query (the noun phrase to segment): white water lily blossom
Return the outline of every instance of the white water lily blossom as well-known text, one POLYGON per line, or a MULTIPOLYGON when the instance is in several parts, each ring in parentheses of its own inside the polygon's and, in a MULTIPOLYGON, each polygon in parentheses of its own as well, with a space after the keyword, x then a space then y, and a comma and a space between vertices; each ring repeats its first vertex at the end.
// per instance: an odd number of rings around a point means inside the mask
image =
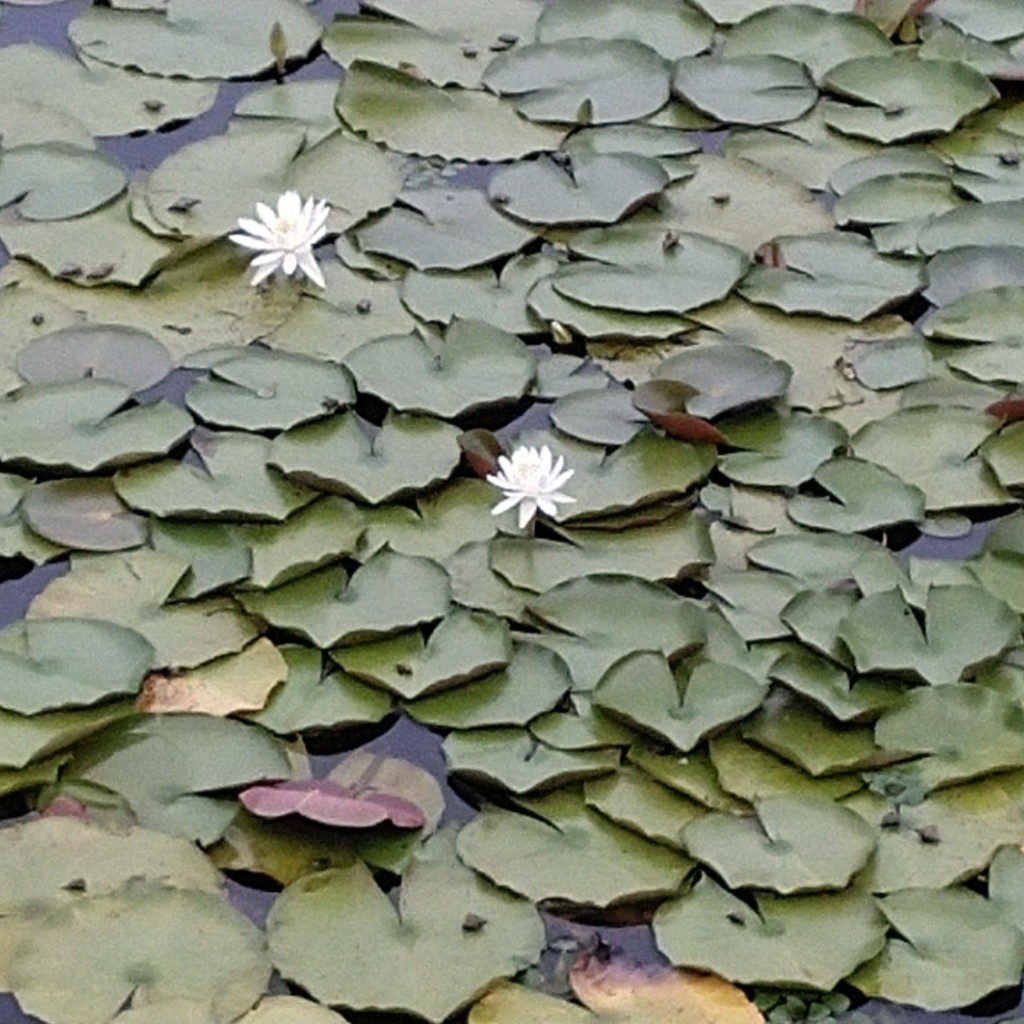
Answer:
POLYGON ((505 492, 505 497, 492 510, 492 514, 499 515, 519 505, 519 528, 526 528, 538 510, 550 516, 556 516, 558 503, 573 503, 576 499, 562 493, 561 489, 574 474, 574 469, 564 469, 565 461, 561 455, 555 461, 549 448, 545 445, 540 448, 521 446, 515 449, 510 457, 501 454, 498 459, 500 472, 486 476, 488 482, 505 492))
POLYGON ((325 200, 307 199, 304 204, 297 191, 286 191, 278 198, 276 211, 265 203, 256 203, 256 211, 259 219, 240 218, 237 223, 242 230, 229 236, 230 240, 248 249, 258 250, 258 254, 250 261, 250 268, 255 271, 250 283, 255 287, 280 269, 286 275, 291 276, 299 272, 320 287, 325 287, 325 280, 312 250, 314 245, 324 237, 331 205, 325 200))

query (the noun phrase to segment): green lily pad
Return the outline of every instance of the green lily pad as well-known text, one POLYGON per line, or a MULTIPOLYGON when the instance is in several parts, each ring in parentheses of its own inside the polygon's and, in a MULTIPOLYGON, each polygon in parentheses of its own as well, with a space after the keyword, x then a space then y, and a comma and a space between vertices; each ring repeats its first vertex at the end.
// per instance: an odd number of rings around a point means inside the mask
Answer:
POLYGON ((786 416, 770 413, 729 424, 725 432, 730 445, 745 450, 724 455, 719 462, 720 471, 734 483, 764 487, 796 487, 810 478, 847 440, 846 433, 840 425, 825 417, 794 412, 786 416))
POLYGON ((705 736, 747 716, 759 707, 767 692, 768 684, 733 666, 716 664, 710 661, 698 663, 688 675, 673 671, 663 656, 652 652, 640 651, 616 662, 601 679, 592 694, 595 704, 616 717, 623 719, 633 726, 667 741, 684 753, 696 746, 705 736))
POLYGON ((925 495, 926 509, 930 512, 1007 504, 1009 497, 978 453, 978 448, 995 429, 998 422, 980 411, 928 404, 900 410, 882 419, 869 423, 851 437, 852 455, 886 467, 907 483, 918 487, 925 495))
POLYGON ((77 59, 52 48, 30 43, 7 45, 3 67, 0 71, 0 89, 6 97, 31 97, 40 104, 36 119, 44 111, 54 111, 83 124, 94 136, 118 136, 144 130, 154 130, 171 122, 188 120, 205 112, 217 98, 217 82, 145 76, 138 72, 109 66, 97 61, 77 59))
POLYGON ((549 627, 585 639, 589 645, 622 649, 623 653, 634 650, 659 650, 670 660, 699 646, 705 638, 704 616, 700 607, 677 596, 665 587, 626 577, 603 575, 592 575, 564 582, 528 602, 529 613, 549 627))
POLYGON ((252 431, 285 430, 305 422, 325 416, 355 402, 355 393, 351 380, 342 367, 306 357, 275 352, 250 351, 219 360, 210 367, 210 379, 198 382, 190 388, 186 398, 187 406, 199 419, 217 426, 252 431))
POLYGON ((437 1023, 473 1000, 497 979, 514 973, 538 957, 545 939, 538 912, 526 902, 490 886, 457 860, 453 833, 443 830, 419 850, 403 875, 398 910, 377 886, 369 869, 361 862, 298 880, 276 899, 268 924, 271 953, 277 970, 326 1004, 410 1012, 437 1023), (392 949, 392 956, 383 962, 376 954, 382 948, 392 949), (448 962, 451 969, 439 972, 439 965, 448 962))
POLYGON ((653 377, 673 381, 694 389, 696 393, 686 399, 686 412, 707 419, 745 406, 772 401, 784 395, 792 375, 790 367, 782 361, 773 359, 759 349, 743 345, 701 346, 673 355, 657 366, 653 377))
POLYGON ((224 589, 227 585, 247 579, 252 571, 252 554, 232 524, 223 524, 158 519, 147 520, 150 532, 150 543, 154 550, 187 563, 189 567, 172 591, 174 599, 190 599, 204 596, 224 589))
POLYGON ((742 735, 797 765, 816 778, 874 767, 893 759, 891 755, 883 751, 881 739, 877 741, 870 726, 839 723, 794 695, 776 689, 757 714, 741 727, 742 735))
POLYGON ((547 157, 518 162, 500 171, 490 180, 489 191, 490 201, 516 219, 543 225, 612 224, 659 194, 670 180, 658 162, 648 157, 627 153, 599 154, 581 153, 575 156, 564 156, 558 160, 547 157))
POLYGON ((905 522, 921 522, 925 513, 925 497, 918 487, 903 481, 891 471, 862 460, 843 457, 822 463, 814 473, 813 480, 830 494, 831 498, 818 498, 802 495, 795 496, 788 502, 787 513, 793 521, 811 529, 864 532, 905 522))
POLYGON ((347 357, 346 365, 355 378, 360 391, 376 395, 399 412, 415 412, 450 419, 484 406, 518 401, 526 392, 533 380, 536 368, 536 358, 518 338, 486 323, 458 320, 449 327, 442 344, 433 346, 416 334, 379 338, 362 345, 347 357))
POLYGON ((673 93, 701 111, 724 123, 761 125, 795 120, 807 112, 816 102, 818 94, 813 82, 802 64, 779 55, 746 54, 732 57, 712 56, 698 56, 685 58, 677 62, 672 82, 673 93))
POLYGON ((485 160, 511 160, 536 151, 556 149, 565 133, 558 129, 528 122, 494 96, 480 92, 446 90, 408 75, 368 61, 358 60, 349 65, 337 102, 338 113, 349 126, 374 141, 401 152, 443 156, 447 159, 485 160))
POLYGON ((885 943, 885 922, 870 898, 855 892, 793 896, 758 895, 752 906, 717 885, 710 877, 702 877, 688 892, 661 905, 655 915, 654 928, 658 948, 675 964, 715 973, 731 981, 743 984, 799 987, 829 991, 860 964, 877 954, 885 943))
POLYGON ((154 651, 144 637, 132 630, 115 624, 86 619, 54 618, 15 622, 0 633, 0 705, 6 710, 28 715, 73 706, 91 705, 105 699, 134 694, 150 666, 154 651))
POLYGON ((1016 985, 1024 962, 1024 934, 1001 918, 996 908, 978 894, 964 889, 935 890, 910 889, 878 899, 878 906, 895 932, 878 957, 859 969, 849 981, 865 994, 936 1011, 967 1005, 1000 988, 1016 985), (964 934, 975 937, 970 956, 964 956, 964 934))
POLYGON ((122 192, 126 184, 124 173, 115 161, 97 152, 65 143, 53 142, 44 144, 16 146, 5 149, 0 164, 0 206, 15 203, 21 218, 37 221, 58 220, 82 215, 104 204, 122 192))
POLYGON ((449 771, 470 782, 503 788, 519 796, 531 794, 615 772, 619 763, 619 754, 612 750, 563 751, 550 747, 524 729, 499 728, 451 732, 442 745, 449 771))
POLYGON ((251 552, 251 568, 247 575, 252 585, 265 589, 278 586, 347 555, 354 553, 365 526, 361 510, 345 499, 327 496, 309 504, 282 523, 269 525, 246 525, 239 528, 238 533, 251 552))
POLYGON ((732 730, 721 737, 713 738, 709 745, 710 759, 721 785, 728 793, 747 801, 785 794, 818 795, 837 800, 864 787, 864 781, 856 774, 843 774, 816 778, 790 762, 771 753, 757 744, 746 742, 732 730))
POLYGON ((539 317, 526 307, 527 296, 538 281, 548 276, 557 266, 557 262, 542 254, 516 255, 506 262, 499 275, 488 267, 471 268, 464 271, 409 271, 403 280, 401 290, 402 302, 421 319, 448 325, 457 319, 477 320, 511 333, 530 333, 539 328, 539 317))
POLYGON ((159 382, 172 370, 173 363, 165 347, 150 334, 135 329, 103 324, 80 324, 62 328, 37 338, 18 352, 16 364, 19 374, 31 384, 63 383, 93 377, 116 381, 134 391, 142 390, 159 382))
POLYGON ((875 848, 875 831, 855 813, 824 798, 784 794, 759 800, 755 805, 756 819, 723 813, 708 814, 683 826, 683 841, 690 855, 712 867, 731 888, 767 889, 783 894, 846 888, 853 876, 864 867, 875 848))
POLYGON ((103 786, 124 797, 141 825, 209 844, 223 834, 238 807, 233 799, 203 794, 266 780, 289 778, 289 766, 282 744, 263 729, 233 720, 201 715, 146 715, 119 724, 81 745, 69 778, 103 786))
POLYGON ((827 101, 824 110, 826 124, 838 131, 887 143, 913 137, 951 131, 963 118, 995 101, 998 93, 985 76, 964 64, 952 61, 867 56, 851 59, 831 69, 824 77, 823 88, 838 95, 841 99, 827 101))
MULTIPOLYGON (((555 653, 537 645, 523 644, 514 648, 508 665, 489 674, 436 694, 419 698, 406 704, 406 711, 414 718, 429 725, 463 730, 507 726, 524 726, 539 715, 549 712, 561 702, 572 686, 572 678, 563 660, 555 653)), ((526 756, 521 769, 529 772, 532 756, 526 756)), ((468 737, 462 733, 456 743, 468 737)), ((500 753, 500 744, 492 748, 500 753)))
POLYGON ((588 36, 586 41, 580 38, 560 38, 515 48, 499 55, 488 64, 482 83, 496 94, 512 97, 517 112, 531 121, 595 124, 631 121, 651 114, 663 107, 669 98, 669 65, 655 50, 639 42, 624 38, 598 39, 588 36))
POLYGON ((71 469, 86 472, 129 464, 164 454, 187 435, 192 426, 191 417, 164 401, 145 406, 126 407, 132 397, 129 389, 112 381, 82 380, 65 384, 30 385, 0 400, 0 458, 12 464, 71 469))
POLYGON ((844 801, 845 806, 863 817, 873 828, 878 829, 876 854, 865 875, 865 883, 872 893, 886 893, 908 888, 937 889, 967 880, 987 868, 998 850, 1007 843, 1020 843, 1018 836, 1024 834, 1024 821, 1016 801, 1002 789, 988 780, 982 780, 975 784, 959 785, 933 792, 918 804, 893 806, 890 802, 870 792, 855 794, 844 801))
POLYGON ((449 596, 447 575, 439 565, 425 558, 398 554, 385 549, 374 555, 349 578, 344 568, 326 568, 268 591, 239 594, 239 600, 246 609, 280 628, 304 637, 317 646, 325 649, 340 644, 350 645, 378 639, 443 617, 448 608, 449 596))
POLYGON ((912 767, 915 778, 927 789, 969 780, 992 773, 1024 766, 1024 717, 1016 703, 1002 695, 983 687, 960 684, 950 684, 915 690, 905 696, 902 702, 883 716, 876 725, 875 736, 879 746, 892 750, 923 755, 912 767))
POLYGON ((394 413, 388 413, 379 432, 373 437, 368 436, 355 414, 349 412, 288 431, 274 441, 269 456, 270 463, 298 482, 375 504, 433 486, 446 478, 458 464, 461 454, 456 441, 458 431, 449 424, 427 417, 394 413))
POLYGON ((161 516, 190 518, 277 522, 314 500, 316 492, 283 477, 267 465, 271 455, 271 442, 265 438, 240 432, 224 431, 197 438, 193 443, 198 456, 198 465, 169 460, 118 472, 113 483, 120 497, 130 506, 161 516))
POLYGON ((230 131, 194 142, 173 153, 148 177, 142 197, 148 212, 165 234, 188 238, 223 235, 237 228, 237 217, 248 214, 257 202, 264 201, 289 189, 330 202, 327 231, 340 231, 361 220, 366 214, 387 207, 399 192, 400 178, 394 159, 370 144, 338 131, 312 146, 304 131, 295 128, 268 126, 257 130, 230 131))
POLYGON ((559 295, 585 305, 631 313, 669 313, 677 315, 725 297, 747 268, 748 258, 736 248, 698 235, 678 233, 672 244, 663 247, 664 232, 641 224, 633 227, 631 223, 604 231, 591 230, 575 236, 572 242, 574 251, 595 261, 567 265, 553 275, 551 284, 559 295))
POLYGON ((587 442, 611 446, 624 444, 637 434, 647 421, 634 405, 631 393, 623 389, 608 388, 603 380, 603 385, 592 389, 580 389, 557 399, 551 409, 551 422, 563 433, 587 442))
POLYGON ((892 46, 883 33, 863 17, 800 5, 781 4, 758 11, 730 29, 723 48, 725 57, 745 55, 774 55, 796 61, 806 66, 818 81, 832 68, 843 61, 857 57, 885 57, 891 54, 892 46))
POLYGON ((1020 620, 1004 602, 978 587, 964 586, 933 586, 928 591, 921 624, 898 590, 888 590, 863 597, 843 619, 838 633, 853 655, 858 671, 914 674, 934 685, 954 683, 984 662, 995 658, 1004 650, 1020 641, 1020 620))
POLYGON ((146 519, 131 512, 116 494, 110 480, 105 478, 75 478, 40 482, 25 493, 21 511, 25 522, 36 534, 52 543, 81 550, 114 551, 135 548, 145 543, 148 535, 148 523, 146 519))
POLYGON ((577 577, 598 574, 628 575, 653 582, 674 580, 694 576, 714 561, 706 520, 689 512, 683 512, 661 523, 627 530, 558 529, 568 543, 531 538, 496 537, 490 547, 490 565, 499 575, 515 587, 539 593, 577 577))
POLYGON ((461 270, 492 262, 500 257, 515 253, 534 238, 534 232, 498 214, 479 190, 465 188, 451 189, 432 187, 401 193, 399 202, 380 217, 354 231, 354 236, 362 251, 400 260, 419 270, 461 270))
POLYGON ((587 804, 612 821, 647 838, 672 848, 686 850, 681 838, 682 827, 706 813, 706 808, 702 804, 655 780, 638 768, 626 765, 613 774, 585 782, 584 791, 587 804))
POLYGON ((189 568, 187 560, 142 548, 128 553, 72 555, 70 573, 51 581, 29 606, 29 618, 77 617, 104 620, 132 628, 143 635, 155 648, 154 667, 191 667, 219 656, 239 651, 257 635, 256 624, 232 601, 223 598, 165 606, 168 597, 189 568))
POLYGON ((883 339, 857 347, 851 360, 858 382, 873 390, 885 390, 900 387, 929 379, 933 372, 934 361, 923 339, 917 337, 883 339))
POLYGON ((927 267, 928 286, 922 294, 936 306, 945 306, 969 294, 1000 287, 1024 285, 1024 247, 1011 245, 968 245, 960 248, 947 249, 937 253, 929 261, 927 267))
POLYGON ((170 0, 160 7, 158 16, 144 9, 89 8, 72 21, 67 32, 80 54, 105 63, 136 68, 152 75, 197 78, 250 77, 274 66, 275 58, 269 42, 274 24, 279 24, 285 59, 303 58, 319 39, 321 29, 315 17, 301 5, 282 0, 227 0, 212 7, 199 0, 170 0))
POLYGON ((412 700, 457 686, 506 668, 513 656, 508 625, 496 617, 480 612, 457 608, 440 623, 426 641, 419 631, 376 643, 337 649, 334 657, 346 672, 389 691, 406 700, 412 700))
POLYGON ((706 49, 712 42, 713 24, 701 11, 689 6, 681 6, 669 0, 611 0, 596 6, 586 0, 554 0, 544 6, 537 25, 537 36, 540 41, 546 42, 583 37, 598 39, 631 39, 645 44, 670 60, 693 55, 706 49))
POLYGON ((518 801, 528 815, 487 806, 463 828, 456 847, 462 861, 498 884, 535 901, 554 900, 599 907, 639 898, 668 895, 677 889, 692 862, 678 853, 621 827, 586 806, 582 795, 566 788, 538 798, 518 801))
POLYGON ((34 925, 12 958, 9 981, 20 1004, 26 1011, 58 1024, 113 1021, 124 1003, 131 999, 150 1006, 187 998, 208 1003, 215 1020, 230 1020, 254 1005, 269 978, 270 966, 260 931, 217 894, 129 882, 121 891, 92 897, 55 910, 34 925))
POLYGON ((279 735, 286 735, 304 731, 339 730, 377 723, 391 712, 392 702, 387 695, 346 673, 336 671, 323 674, 320 651, 288 644, 280 650, 287 664, 287 678, 272 694, 263 708, 246 716, 250 720, 279 735))
POLYGON ((36 563, 44 562, 60 554, 63 550, 61 546, 45 540, 30 530, 21 513, 23 502, 33 485, 26 479, 13 474, 0 473, 0 558, 11 558, 21 555, 36 563))
POLYGON ((879 255, 867 240, 854 234, 827 234, 776 238, 772 243, 772 262, 750 270, 739 287, 740 295, 752 302, 773 306, 787 313, 818 313, 842 319, 862 321, 916 292, 923 284, 921 269, 916 262, 879 255))

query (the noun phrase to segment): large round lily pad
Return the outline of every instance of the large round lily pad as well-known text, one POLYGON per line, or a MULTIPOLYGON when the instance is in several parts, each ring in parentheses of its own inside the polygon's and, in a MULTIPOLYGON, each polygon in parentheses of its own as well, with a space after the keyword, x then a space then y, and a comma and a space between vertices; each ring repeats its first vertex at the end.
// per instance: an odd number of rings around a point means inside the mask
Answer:
POLYGON ((538 956, 545 940, 540 917, 531 905, 488 884, 456 859, 454 834, 444 830, 422 847, 404 873, 397 911, 363 862, 304 878, 286 889, 275 903, 267 926, 275 968, 326 1004, 363 1009, 411 1012, 438 1023, 482 993, 494 980, 512 974, 538 956))

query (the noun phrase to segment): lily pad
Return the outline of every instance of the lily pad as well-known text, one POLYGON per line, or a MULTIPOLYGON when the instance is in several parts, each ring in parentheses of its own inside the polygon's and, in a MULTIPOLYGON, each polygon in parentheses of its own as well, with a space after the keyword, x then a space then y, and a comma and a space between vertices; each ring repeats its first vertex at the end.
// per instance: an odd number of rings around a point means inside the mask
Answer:
POLYGON ((535 357, 518 338, 486 323, 458 320, 449 327, 442 344, 433 346, 416 334, 380 338, 366 343, 348 356, 346 362, 360 391, 376 395, 399 412, 415 412, 450 419, 484 406, 515 402, 525 394, 534 378, 536 367, 535 357))
POLYGON ((140 634, 123 626, 88 619, 54 618, 13 623, 0 633, 0 707, 26 716, 67 707, 90 705, 102 700, 136 693, 153 657, 153 648, 140 634))
POLYGON ((913 766, 914 777, 927 789, 973 779, 990 773, 1024 766, 1024 719, 1017 705, 1008 698, 984 687, 961 684, 949 684, 913 691, 879 720, 875 732, 877 743, 887 749, 923 755, 913 766))
POLYGON ((586 41, 581 38, 558 38, 516 48, 499 55, 488 65, 482 83, 498 95, 511 96, 518 112, 530 121, 596 124, 631 121, 651 114, 663 107, 669 98, 669 65, 655 50, 639 42, 624 38, 598 39, 588 35, 586 41))
POLYGON ((611 750, 587 750, 565 751, 550 747, 525 730, 509 728, 454 731, 445 740, 442 747, 449 770, 460 778, 490 787, 497 786, 517 795, 534 794, 568 784, 606 775, 615 771, 619 762, 618 752, 611 750))
POLYGON ((264 780, 288 778, 290 772, 283 745, 261 728, 230 719, 184 714, 146 716, 121 723, 81 745, 70 778, 106 787, 125 798, 141 825, 209 844, 219 838, 234 816, 237 805, 233 799, 205 794, 264 780))
POLYGON ((5 149, 0 164, 0 205, 16 204, 20 216, 28 220, 49 221, 79 216, 97 208, 121 193, 127 183, 124 173, 115 161, 97 152, 65 143, 53 142, 35 145, 15 146, 5 149))
POLYGON ((375 504, 427 488, 444 480, 456 467, 460 459, 456 428, 434 418, 389 412, 376 436, 369 436, 354 413, 343 414, 285 432, 275 440, 269 454, 269 462, 296 482, 375 504))
POLYGON ((428 559, 398 554, 385 549, 374 555, 349 578, 343 568, 326 568, 268 591, 239 595, 239 600, 248 611, 262 617, 275 626, 303 636, 319 647, 328 648, 338 644, 354 644, 373 640, 442 618, 448 608, 448 580, 443 568, 428 559))
POLYGON ((871 898, 852 891, 836 894, 782 897, 765 894, 757 896, 752 906, 717 885, 710 877, 704 876, 685 894, 661 905, 655 915, 654 927, 657 944, 673 964, 709 971, 741 984, 791 986, 829 991, 860 964, 877 954, 885 944, 885 922, 871 898))
POLYGON ((916 292, 923 285, 921 269, 915 262, 879 255, 868 241, 855 235, 833 234, 776 238, 771 244, 770 255, 764 264, 753 268, 740 285, 739 293, 752 302, 773 306, 789 313, 818 313, 847 320, 862 321, 916 292))
POLYGON ((199 419, 217 426, 252 431, 286 430, 307 421, 323 417, 342 407, 354 404, 355 392, 348 374, 341 367, 306 357, 274 352, 250 351, 216 361, 210 369, 210 379, 198 382, 190 388, 186 398, 187 406, 199 419))
POLYGON ((69 468, 84 472, 130 464, 164 454, 186 436, 193 424, 187 414, 165 402, 144 406, 128 406, 132 393, 123 385, 101 380, 82 380, 65 384, 30 385, 0 400, 0 458, 10 463, 55 468, 69 468))
POLYGON ((627 153, 599 154, 581 153, 558 158, 541 157, 532 161, 520 161, 498 172, 491 180, 488 191, 492 203, 499 206, 512 217, 530 223, 549 225, 590 224, 612 224, 659 194, 669 181, 668 176, 659 163, 648 157, 627 153))
POLYGON ((997 97, 996 89, 981 73, 957 61, 917 60, 913 58, 859 57, 842 63, 828 71, 823 82, 824 88, 851 102, 827 101, 824 112, 826 123, 838 131, 887 143, 913 137, 951 131, 964 117, 985 107, 997 97))
POLYGON ((114 551, 135 548, 145 543, 148 535, 148 523, 146 519, 131 512, 116 494, 108 478, 76 478, 41 482, 28 489, 22 504, 22 515, 26 523, 38 535, 55 544, 89 551, 114 551))
POLYGON ((939 1011, 972 1003, 997 989, 1015 985, 1024 962, 1024 935, 1003 920, 995 908, 979 894, 963 889, 934 890, 910 889, 881 898, 877 904, 896 934, 888 939, 883 953, 852 975, 851 983, 868 995, 939 1011), (978 937, 969 957, 963 956, 965 933, 978 937))
POLYGON ((613 0, 597 5, 584 0, 555 0, 545 5, 537 24, 537 38, 543 42, 584 37, 596 39, 631 39, 645 44, 670 60, 699 53, 711 44, 714 27, 710 19, 694 7, 680 5, 668 0, 613 0))
POLYGON ((675 891, 692 863, 679 853, 626 830, 586 806, 581 795, 567 788, 539 798, 518 800, 526 814, 486 806, 459 834, 457 848, 461 860, 497 883, 535 901, 554 900, 599 907, 639 898, 667 895, 675 891))
POLYGON ((198 464, 169 460, 119 472, 113 481, 119 495, 129 506, 162 516, 201 519, 222 519, 276 523, 315 499, 316 492, 284 478, 267 464, 271 455, 271 442, 264 438, 240 432, 224 431, 199 438, 194 442, 198 464))
POLYGON ((231 600, 219 599, 165 606, 166 600, 188 568, 187 561, 166 554, 143 549, 123 554, 72 555, 70 573, 54 580, 33 600, 28 612, 30 618, 79 617, 109 621, 137 630, 154 646, 154 666, 191 667, 221 655, 240 650, 257 635, 256 625, 231 600))
POLYGON ((399 197, 399 202, 380 217, 356 229, 353 235, 362 251, 400 260, 419 270, 465 270, 516 252, 535 238, 533 231, 512 222, 495 211, 479 190, 466 188, 448 189, 435 187, 403 192, 399 197))
POLYGON ((787 513, 791 519, 805 527, 843 532, 849 531, 864 532, 905 522, 921 522, 925 513, 925 497, 918 487, 904 482, 892 472, 870 462, 848 458, 839 458, 821 464, 814 473, 813 480, 830 494, 830 499, 798 495, 789 501, 787 513))
POLYGON ((595 704, 616 717, 623 719, 633 726, 669 742, 683 753, 688 752, 705 736, 749 715, 759 707, 768 689, 767 683, 729 665, 720 665, 709 661, 698 663, 687 676, 672 670, 663 656, 652 652, 640 651, 616 662, 600 680, 593 694, 595 704))
POLYGON ((864 867, 875 848, 875 831, 852 811, 820 797, 791 795, 766 798, 755 803, 756 819, 721 813, 708 814, 684 825, 682 839, 690 855, 712 867, 731 888, 769 889, 782 894, 845 888, 855 874, 864 867))
POLYGON ((217 1021, 232 1019, 255 1003, 269 978, 270 966, 260 931, 227 903, 220 895, 131 882, 119 891, 82 900, 54 911, 35 924, 12 958, 9 981, 20 1004, 28 1012, 58 1024, 113 1021, 128 1000, 151 1006, 187 998, 207 1003, 217 1021))
POLYGON ((348 828, 367 828, 387 822, 403 828, 418 828, 424 824, 424 813, 414 804, 400 797, 385 793, 358 793, 329 779, 309 779, 250 787, 239 794, 240 803, 250 812, 260 817, 272 819, 293 814, 330 826, 348 828))
POLYGON ((805 114, 817 101, 817 89, 802 64, 782 56, 754 54, 728 57, 716 56, 698 56, 685 58, 677 62, 672 82, 673 93, 692 105, 724 123, 758 125, 791 121, 805 114))
POLYGON ((496 979, 511 974, 540 955, 544 940, 540 918, 529 904, 487 884, 456 859, 454 834, 442 831, 418 851, 403 878, 398 910, 377 886, 369 869, 362 862, 298 880, 277 898, 268 923, 271 951, 276 968, 326 1004, 411 1012, 437 1023, 474 999, 496 979), (384 963, 376 954, 384 946, 394 954, 384 963), (449 963, 453 969, 439 973, 438 964, 449 963))
POLYGON ((104 63, 141 69, 148 74, 203 79, 253 76, 274 66, 275 58, 268 41, 274 24, 279 24, 284 50, 283 59, 303 57, 316 43, 322 31, 319 24, 303 5, 283 0, 227 0, 212 7, 199 0, 168 0, 155 15, 148 10, 111 8, 87 9, 70 23, 68 34, 80 53, 104 63))
POLYGON ((508 627, 502 620, 484 613, 457 608, 440 623, 426 641, 419 631, 376 643, 337 649, 335 658, 346 672, 390 691, 407 700, 414 700, 504 669, 513 656, 508 627))
POLYGON ((90 323, 63 328, 39 337, 18 352, 16 364, 19 374, 31 384, 63 383, 93 377, 115 381, 134 391, 142 390, 159 382, 172 370, 173 362, 165 347, 148 332, 118 326, 90 323))
POLYGON ((401 152, 443 156, 447 159, 484 160, 510 160, 534 152, 556 149, 565 133, 561 130, 528 122, 493 95, 476 92, 446 90, 408 75, 367 61, 356 60, 349 67, 338 96, 337 110, 344 121, 356 131, 363 132, 372 140, 401 152))

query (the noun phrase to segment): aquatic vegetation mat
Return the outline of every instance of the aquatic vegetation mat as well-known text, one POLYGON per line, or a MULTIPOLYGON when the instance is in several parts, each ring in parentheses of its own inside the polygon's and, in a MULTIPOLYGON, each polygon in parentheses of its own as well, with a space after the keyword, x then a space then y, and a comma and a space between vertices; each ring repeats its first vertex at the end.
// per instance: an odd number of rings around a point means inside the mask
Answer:
MULTIPOLYGON (((64 53, 25 41, 0 48, 0 577, 41 583, 0 637, 0 990, 45 1024, 333 1024, 383 1018, 455 1024, 734 1024, 857 1021, 897 1003, 939 1014, 977 1004, 1009 1009, 1024 969, 1024 99, 1024 17, 995 0, 821 0, 801 5, 755 0, 127 0, 74 2, 51 8, 68 19, 64 53), (224 881, 262 889, 266 914, 243 915, 224 881), (618 926, 643 937, 643 964, 614 947, 618 926)), ((3 28, 48 0, 0 0, 3 28)))

